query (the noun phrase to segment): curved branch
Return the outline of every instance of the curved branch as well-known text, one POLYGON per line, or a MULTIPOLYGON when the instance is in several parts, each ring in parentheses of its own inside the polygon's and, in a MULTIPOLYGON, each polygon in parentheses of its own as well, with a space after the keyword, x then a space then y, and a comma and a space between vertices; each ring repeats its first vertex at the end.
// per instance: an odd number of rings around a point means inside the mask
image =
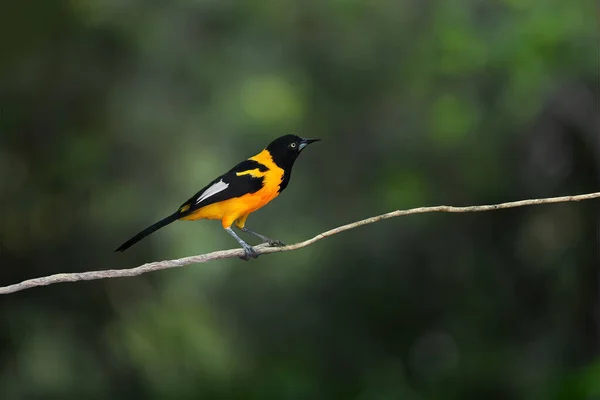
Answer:
MULTIPOLYGON (((461 207, 449 206, 422 207, 405 210, 398 210, 347 224, 321 233, 305 241, 282 247, 270 247, 266 245, 255 246, 258 255, 296 250, 310 245, 327 237, 352 229, 386 219, 414 214, 438 212, 458 213, 479 212, 543 204, 571 202, 600 198, 600 192, 581 195, 525 200, 490 205, 470 206, 461 207)), ((35 287, 59 283, 136 276, 149 272, 218 260, 240 257, 245 254, 242 248, 214 252, 172 260, 161 261, 148 263, 131 269, 93 271, 77 273, 64 273, 26 280, 22 282, 0 288, 0 294, 7 294, 35 287)))

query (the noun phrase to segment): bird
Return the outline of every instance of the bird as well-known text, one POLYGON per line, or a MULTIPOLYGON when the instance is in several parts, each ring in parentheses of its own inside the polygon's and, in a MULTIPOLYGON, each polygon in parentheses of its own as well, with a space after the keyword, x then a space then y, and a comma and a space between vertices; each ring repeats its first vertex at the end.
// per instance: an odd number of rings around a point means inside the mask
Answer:
POLYGON ((227 172, 212 181, 186 201, 173 213, 143 230, 117 248, 115 252, 122 252, 154 232, 178 220, 220 220, 224 230, 235 239, 244 250, 243 261, 258 257, 258 252, 235 233, 231 226, 235 226, 243 232, 253 235, 272 246, 284 246, 283 242, 269 238, 246 227, 246 221, 250 214, 263 207, 277 197, 288 186, 295 161, 306 146, 322 139, 316 138, 305 138, 292 134, 288 134, 275 139, 259 153, 237 164, 227 172))

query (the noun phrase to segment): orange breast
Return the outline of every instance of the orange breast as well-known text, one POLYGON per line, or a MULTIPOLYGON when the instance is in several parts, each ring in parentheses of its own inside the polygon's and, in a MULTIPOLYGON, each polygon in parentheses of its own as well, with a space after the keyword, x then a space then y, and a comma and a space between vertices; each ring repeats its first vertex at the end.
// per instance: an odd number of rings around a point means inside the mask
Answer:
POLYGON ((256 170, 240 173, 241 174, 249 173, 251 176, 263 177, 263 186, 259 191, 205 206, 193 212, 187 216, 180 219, 184 220, 193 220, 204 219, 221 220, 224 228, 230 227, 234 221, 241 217, 245 216, 261 208, 278 196, 279 188, 283 178, 284 171, 274 163, 269 153, 264 151, 249 159, 257 161, 264 165, 269 169, 265 172, 261 172, 256 170))
POLYGON ((272 200, 278 195, 277 191, 268 190, 264 188, 257 192, 249 194, 239 197, 208 205, 199 209, 185 217, 181 218, 183 220, 195 220, 202 219, 221 220, 224 228, 230 227, 236 219, 253 212, 264 206, 272 200))

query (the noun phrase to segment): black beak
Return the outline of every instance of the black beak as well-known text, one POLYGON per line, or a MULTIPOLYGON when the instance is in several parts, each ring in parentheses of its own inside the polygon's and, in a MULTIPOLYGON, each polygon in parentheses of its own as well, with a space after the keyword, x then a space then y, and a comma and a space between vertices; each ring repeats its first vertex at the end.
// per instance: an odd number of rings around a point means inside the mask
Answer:
POLYGON ((305 147, 310 144, 322 140, 318 138, 302 138, 301 142, 300 143, 299 150, 301 150, 305 147))

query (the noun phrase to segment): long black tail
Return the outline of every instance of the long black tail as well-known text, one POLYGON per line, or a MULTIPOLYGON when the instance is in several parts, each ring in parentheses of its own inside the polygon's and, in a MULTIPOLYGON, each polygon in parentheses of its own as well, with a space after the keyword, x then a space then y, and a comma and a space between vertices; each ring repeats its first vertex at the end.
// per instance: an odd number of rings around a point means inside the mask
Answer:
POLYGON ((176 212, 152 225, 140 232, 130 239, 124 243, 118 248, 114 251, 118 252, 122 252, 124 251, 139 241, 161 228, 177 220, 181 215, 177 212, 176 212))

